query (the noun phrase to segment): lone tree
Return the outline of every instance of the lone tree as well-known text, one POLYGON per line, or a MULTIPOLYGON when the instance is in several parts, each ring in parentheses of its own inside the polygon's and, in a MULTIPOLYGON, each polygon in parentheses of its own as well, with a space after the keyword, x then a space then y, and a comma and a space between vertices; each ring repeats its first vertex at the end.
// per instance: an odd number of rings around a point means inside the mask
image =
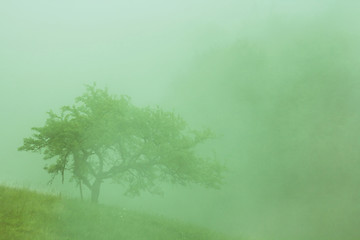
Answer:
POLYGON ((41 152, 46 160, 52 161, 44 168, 54 177, 60 173, 63 182, 65 173, 69 172, 72 179, 76 181, 80 187, 80 192, 82 197, 82 184, 91 191, 91 202, 98 202, 101 185, 106 178, 125 186, 127 194, 137 195, 144 190, 154 193, 159 193, 157 182, 167 182, 185 185, 195 183, 208 187, 219 188, 222 181, 223 166, 215 158, 206 158, 199 156, 196 152, 196 146, 213 136, 211 130, 197 131, 189 129, 185 121, 174 113, 155 108, 134 106, 127 96, 112 96, 105 90, 96 88, 95 84, 88 87, 84 94, 77 98, 74 105, 62 107, 58 114, 50 111, 44 127, 31 128, 35 132, 32 137, 24 139, 24 144, 18 150, 23 151, 41 152))

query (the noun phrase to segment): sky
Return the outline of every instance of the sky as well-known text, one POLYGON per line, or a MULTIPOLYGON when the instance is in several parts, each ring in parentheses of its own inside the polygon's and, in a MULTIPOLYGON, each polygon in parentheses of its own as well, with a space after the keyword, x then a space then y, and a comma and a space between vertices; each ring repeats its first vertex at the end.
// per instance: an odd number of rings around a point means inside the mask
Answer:
POLYGON ((43 169, 44 162, 38 154, 17 151, 24 138, 31 134, 31 128, 45 123, 47 111, 71 104, 85 89, 84 85, 96 82, 99 87, 107 87, 111 93, 129 95, 138 106, 156 105, 179 112, 193 127, 211 127, 220 135, 219 139, 209 144, 230 167, 226 184, 221 191, 166 186, 164 197, 147 195, 134 199, 123 197, 114 185, 104 186, 103 202, 168 216, 203 225, 221 231, 256 239, 355 239, 360 234, 354 228, 360 210, 355 204, 360 196, 349 194, 358 191, 358 146, 357 139, 359 114, 357 109, 360 87, 358 80, 359 29, 357 25, 359 4, 351 1, 237 1, 233 0, 211 1, 162 1, 45 1, 0 1, 0 106, 1 112, 0 183, 37 189, 71 192, 72 184, 48 186, 49 175, 43 169), (323 218, 334 220, 317 224, 323 218))

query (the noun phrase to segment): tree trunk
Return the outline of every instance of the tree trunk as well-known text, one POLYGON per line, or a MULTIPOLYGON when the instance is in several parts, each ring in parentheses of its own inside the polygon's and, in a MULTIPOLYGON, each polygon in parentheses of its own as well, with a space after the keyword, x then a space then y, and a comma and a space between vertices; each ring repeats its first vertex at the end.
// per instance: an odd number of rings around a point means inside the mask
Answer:
POLYGON ((80 179, 79 183, 79 187, 81 199, 83 202, 83 196, 82 183, 80 179))
POLYGON ((100 192, 100 188, 102 181, 100 179, 96 179, 92 186, 91 191, 91 202, 94 203, 98 203, 98 200, 100 192))

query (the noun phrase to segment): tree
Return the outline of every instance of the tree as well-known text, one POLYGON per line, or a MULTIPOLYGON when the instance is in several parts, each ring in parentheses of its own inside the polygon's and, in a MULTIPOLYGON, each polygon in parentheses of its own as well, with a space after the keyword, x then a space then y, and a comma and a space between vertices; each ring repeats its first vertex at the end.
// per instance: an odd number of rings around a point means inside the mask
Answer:
POLYGON ((132 104, 130 98, 126 96, 114 96, 109 94, 107 90, 99 89, 95 85, 88 86, 84 94, 76 99, 74 105, 62 107, 58 115, 52 111, 48 112, 48 118, 44 126, 32 128, 35 132, 32 137, 25 138, 23 144, 18 150, 23 151, 41 152, 45 160, 52 162, 44 168, 54 177, 60 173, 63 182, 66 171, 70 173, 72 179, 78 183, 81 189, 82 184, 91 191, 91 202, 98 202, 101 184, 108 179, 125 186, 127 194, 137 195, 144 190, 154 193, 162 192, 158 186, 158 182, 167 182, 184 185, 194 183, 213 188, 220 188, 222 181, 222 175, 224 168, 215 158, 206 158, 199 155, 196 150, 197 145, 214 136, 210 129, 199 131, 189 129, 185 121, 180 117, 172 112, 165 111, 159 108, 137 107, 132 104))

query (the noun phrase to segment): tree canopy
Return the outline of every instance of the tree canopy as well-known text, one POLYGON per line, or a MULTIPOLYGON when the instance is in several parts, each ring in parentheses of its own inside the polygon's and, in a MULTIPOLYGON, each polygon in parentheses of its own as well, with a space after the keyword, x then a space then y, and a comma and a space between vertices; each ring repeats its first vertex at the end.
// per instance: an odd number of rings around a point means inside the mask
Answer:
POLYGON ((40 152, 47 161, 51 162, 44 167, 54 177, 60 173, 63 182, 66 171, 81 187, 83 183, 91 192, 91 201, 98 202, 100 187, 104 180, 109 179, 124 186, 127 194, 137 195, 143 190, 155 193, 160 191, 158 182, 165 182, 184 185, 193 183, 213 188, 220 188, 222 181, 223 165, 215 158, 199 156, 196 150, 196 146, 214 136, 210 129, 200 130, 191 130, 181 117, 172 112, 162 110, 158 107, 137 107, 132 104, 129 97, 110 95, 107 90, 97 88, 95 84, 87 87, 86 92, 75 100, 75 105, 62 107, 58 114, 52 111, 48 112, 48 117, 44 126, 31 128, 35 133, 30 137, 25 139, 19 150, 24 151, 40 152))

